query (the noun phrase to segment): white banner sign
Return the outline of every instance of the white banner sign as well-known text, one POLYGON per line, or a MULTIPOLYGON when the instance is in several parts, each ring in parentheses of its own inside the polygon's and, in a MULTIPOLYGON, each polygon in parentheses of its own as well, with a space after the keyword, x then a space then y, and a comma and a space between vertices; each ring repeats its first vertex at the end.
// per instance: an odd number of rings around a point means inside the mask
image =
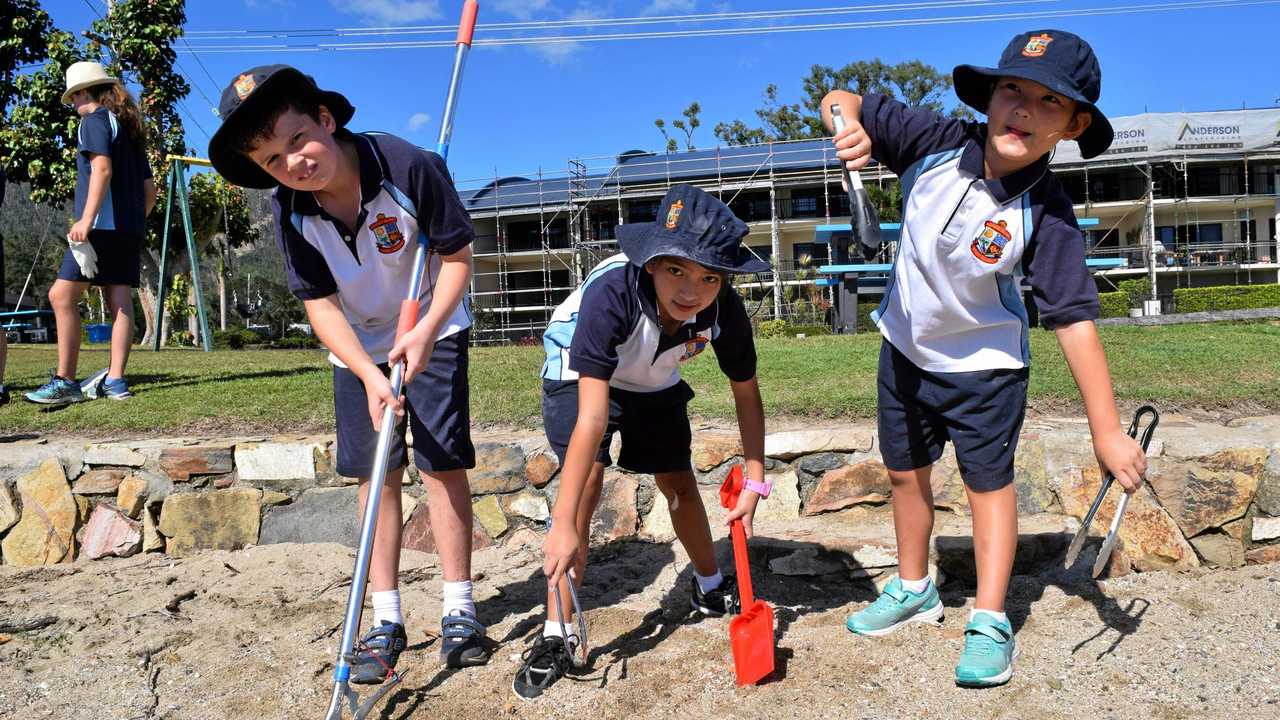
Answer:
MULTIPOLYGON (((1116 135, 1109 149, 1095 160, 1105 161, 1109 159, 1232 154, 1263 151, 1280 152, 1280 109, 1194 113, 1150 113, 1111 119, 1116 135)), ((1054 164, 1083 162, 1075 142, 1064 142, 1059 145, 1054 160, 1054 164)))

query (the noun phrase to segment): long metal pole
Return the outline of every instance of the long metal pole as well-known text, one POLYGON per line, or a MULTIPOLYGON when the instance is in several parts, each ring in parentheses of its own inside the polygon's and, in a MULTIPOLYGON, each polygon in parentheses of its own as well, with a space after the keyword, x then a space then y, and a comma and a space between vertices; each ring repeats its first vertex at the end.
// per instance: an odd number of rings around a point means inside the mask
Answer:
MULTIPOLYGON (((384 412, 368 491, 355 567, 344 618, 342 637, 334 672, 334 690, 326 719, 341 720, 343 699, 347 699, 356 718, 363 718, 378 699, 398 681, 398 675, 361 706, 357 707, 357 696, 349 688, 349 679, 368 575, 381 495, 385 481, 392 437, 396 429, 394 412, 389 406, 384 412)), ((477 0, 467 0, 464 6, 457 39, 457 49, 436 151, 447 160, 453 122, 465 59, 470 48, 478 9, 477 0)), ((413 328, 417 321, 423 275, 426 268, 428 239, 424 231, 420 231, 414 259, 414 270, 406 299, 402 302, 397 331, 397 339, 413 328)), ((405 364, 397 363, 391 373, 392 394, 397 397, 401 394, 405 364)))
POLYGON ((152 346, 153 351, 160 350, 163 323, 164 303, 166 295, 166 282, 167 260, 171 213, 174 201, 175 185, 174 181, 176 164, 180 161, 172 160, 167 175, 166 204, 164 226, 162 237, 162 245, 159 261, 159 274, 154 319, 155 325, 152 346))

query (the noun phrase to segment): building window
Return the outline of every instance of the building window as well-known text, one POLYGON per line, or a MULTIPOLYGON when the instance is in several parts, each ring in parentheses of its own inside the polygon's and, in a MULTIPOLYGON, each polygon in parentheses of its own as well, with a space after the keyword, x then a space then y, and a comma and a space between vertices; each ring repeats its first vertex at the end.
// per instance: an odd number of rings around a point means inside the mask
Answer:
POLYGON ((525 221, 508 223, 506 229, 507 251, 513 252, 540 250, 544 241, 548 248, 568 248, 567 225, 566 220, 562 218, 551 221, 544 231, 539 221, 525 221))
POLYGON ((1201 224, 1190 227, 1192 237, 1190 242, 1201 245, 1221 245, 1223 241, 1222 225, 1217 223, 1211 224, 1201 224))
POLYGON ((821 265, 829 264, 829 246, 825 243, 794 243, 793 248, 793 260, 797 268, 806 265, 815 269, 821 265))
POLYGON ((660 203, 659 199, 650 201, 633 201, 628 204, 627 222, 634 223, 652 222, 656 221, 660 203))
POLYGON ((821 213, 818 194, 810 192, 802 194, 794 191, 791 198, 791 211, 790 216, 797 218, 809 218, 818 217, 821 213))

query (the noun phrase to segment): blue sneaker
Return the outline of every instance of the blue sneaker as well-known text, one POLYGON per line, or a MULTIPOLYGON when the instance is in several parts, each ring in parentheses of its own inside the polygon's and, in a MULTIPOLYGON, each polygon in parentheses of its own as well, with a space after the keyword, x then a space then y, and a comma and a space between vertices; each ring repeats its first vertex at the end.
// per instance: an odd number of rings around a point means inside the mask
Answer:
POLYGON ((894 577, 885 588, 879 598, 866 608, 848 617, 846 624, 847 629, 857 634, 874 637, 887 635, 912 622, 941 626, 944 608, 935 585, 931 580, 922 593, 913 593, 902 586, 900 578, 894 577))
POLYGON ((979 610, 966 625, 964 649, 955 670, 955 683, 961 687, 983 688, 1001 685, 1009 681, 1013 672, 1013 663, 1019 654, 1011 625, 979 610))
POLYGON ((47 383, 36 390, 24 395, 28 401, 39 404, 52 405, 66 405, 84 401, 84 396, 81 391, 79 384, 72 380, 53 375, 47 383))
POLYGON ((115 400, 121 400, 133 397, 129 389, 127 382, 124 378, 118 378, 104 377, 97 390, 97 396, 115 400))

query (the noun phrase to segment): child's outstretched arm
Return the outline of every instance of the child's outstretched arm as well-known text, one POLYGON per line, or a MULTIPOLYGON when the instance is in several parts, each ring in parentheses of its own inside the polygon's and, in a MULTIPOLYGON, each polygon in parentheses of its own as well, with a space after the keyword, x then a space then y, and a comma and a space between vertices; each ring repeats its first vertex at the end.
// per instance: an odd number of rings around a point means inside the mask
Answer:
POLYGON ((406 361, 405 376, 406 383, 426 367, 441 327, 455 311, 467 291, 472 274, 473 264, 471 247, 467 245, 455 252, 447 255, 441 254, 441 267, 435 282, 427 312, 414 328, 397 341, 389 354, 389 363, 393 365, 402 360, 406 361))
POLYGON ((837 150, 837 157, 845 163, 848 170, 857 171, 864 167, 871 159, 871 140, 861 123, 862 97, 844 90, 833 90, 823 97, 820 108, 824 125, 829 132, 835 133, 830 108, 832 104, 839 104, 845 125, 844 130, 834 135, 833 142, 837 150))
POLYGON ((564 573, 574 566, 577 554, 581 551, 576 524, 579 504, 607 426, 610 381, 581 375, 578 381, 579 404, 577 418, 565 456, 560 485, 552 513, 551 529, 544 542, 544 571, 551 585, 556 585, 564 573))
POLYGON ((380 431, 384 408, 388 405, 394 408, 397 417, 402 417, 404 413, 401 399, 393 396, 390 382, 364 349, 347 319, 336 294, 332 294, 321 298, 304 300, 304 307, 316 338, 361 380, 366 392, 369 413, 374 429, 380 431))
POLYGON ((1147 466, 1145 454, 1137 441, 1126 434, 1121 426, 1116 406, 1105 353, 1093 321, 1085 320, 1057 327, 1055 333, 1084 402, 1096 456, 1103 469, 1110 471, 1129 493, 1135 492, 1141 485, 1147 466))
MULTIPOLYGON (((765 425, 763 407, 757 377, 743 381, 730 381, 744 454, 746 477, 758 481, 764 481, 764 447, 765 425)), ((753 534, 753 516, 761 496, 755 492, 745 490, 740 494, 738 504, 725 518, 726 525, 737 519, 742 519, 746 536, 750 538, 753 534)))
POLYGON ((107 195, 112 174, 112 162, 110 156, 102 154, 92 153, 90 161, 91 171, 86 199, 81 217, 72 226, 69 233, 69 238, 72 242, 81 243, 88 241, 88 235, 107 195))

